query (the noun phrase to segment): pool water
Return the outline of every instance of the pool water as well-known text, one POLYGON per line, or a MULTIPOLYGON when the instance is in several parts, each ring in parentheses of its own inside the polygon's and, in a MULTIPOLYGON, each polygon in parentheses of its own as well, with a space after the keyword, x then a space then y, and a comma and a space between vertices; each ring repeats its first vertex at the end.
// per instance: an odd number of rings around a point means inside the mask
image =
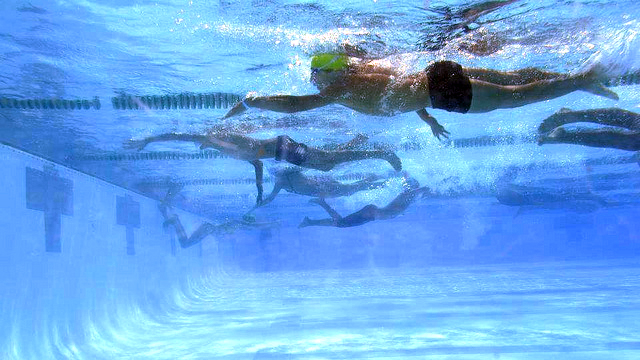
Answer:
MULTIPOLYGON (((634 151, 563 144, 537 145, 537 129, 541 122, 564 107, 574 110, 617 108, 640 113, 639 6, 636 1, 343 1, 339 2, 267 0, 235 1, 6 1, 0 7, 0 166, 0 359, 490 359, 637 359, 640 352, 638 317, 640 293, 639 161, 634 151), (440 141, 414 112, 388 117, 365 115, 337 104, 292 114, 251 109, 239 116, 223 120, 224 114, 244 96, 305 95, 318 92, 309 80, 312 55, 347 50, 385 62, 406 73, 420 71, 435 60, 453 60, 467 67, 513 70, 531 67, 572 75, 598 62, 606 71, 606 82, 621 98, 617 101, 580 91, 522 107, 475 114, 428 110, 452 135, 440 141), (431 190, 397 217, 348 228, 298 226, 304 218, 327 219, 327 213, 307 197, 282 190, 271 203, 243 217, 256 203, 254 168, 248 163, 184 141, 155 142, 141 151, 125 147, 128 141, 168 133, 202 134, 214 126, 245 130, 254 139, 269 139, 283 134, 313 147, 334 146, 362 134, 368 138, 362 149, 391 149, 401 158, 404 173, 396 173, 385 161, 373 159, 342 164, 328 172, 305 170, 304 174, 348 183, 375 178, 384 185, 326 202, 344 217, 371 203, 382 208, 403 191, 403 174, 431 190), (218 229, 192 247, 181 249, 174 226, 166 223, 157 205, 178 185, 180 190, 169 204, 189 235, 205 222, 218 229), (507 204, 496 195, 505 186, 527 187, 534 201, 507 204)), ((265 195, 269 194, 285 161, 265 160, 265 195)))

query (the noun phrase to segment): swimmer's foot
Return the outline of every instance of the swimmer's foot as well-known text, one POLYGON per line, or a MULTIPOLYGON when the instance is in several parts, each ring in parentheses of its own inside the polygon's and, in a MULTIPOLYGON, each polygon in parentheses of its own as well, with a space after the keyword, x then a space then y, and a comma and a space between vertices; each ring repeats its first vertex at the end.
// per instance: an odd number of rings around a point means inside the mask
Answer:
POLYGON ((581 89, 592 94, 605 97, 614 100, 619 100, 619 96, 613 91, 605 87, 602 83, 607 80, 606 69, 600 64, 595 64, 583 73, 577 76, 586 80, 585 86, 581 89))
POLYGON ((298 226, 298 228, 303 228, 309 226, 310 226, 311 220, 307 217, 305 216, 301 223, 298 226))
POLYGON ((551 131, 557 127, 574 121, 569 115, 573 111, 568 108, 562 108, 552 115, 542 121, 538 128, 538 134, 545 134, 551 131))
POLYGON ((140 151, 144 149, 148 144, 146 140, 138 140, 128 139, 130 140, 126 140, 123 144, 123 148, 126 149, 135 150, 140 151))
POLYGON ((550 132, 546 134, 540 135, 538 138, 538 145, 549 144, 560 143, 568 137, 568 133, 566 129, 561 126, 556 128, 550 132))
POLYGON ((602 84, 601 83, 597 83, 589 86, 583 89, 583 90, 593 94, 596 95, 604 97, 617 101, 619 100, 619 97, 616 92, 613 91, 609 89, 602 84))

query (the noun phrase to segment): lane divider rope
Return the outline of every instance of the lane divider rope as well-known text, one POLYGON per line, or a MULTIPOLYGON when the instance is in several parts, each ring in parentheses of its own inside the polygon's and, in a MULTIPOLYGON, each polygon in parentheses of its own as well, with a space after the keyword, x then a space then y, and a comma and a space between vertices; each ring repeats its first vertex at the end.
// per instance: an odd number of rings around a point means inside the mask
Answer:
MULTIPOLYGON (((162 95, 132 95, 124 94, 111 98, 111 104, 114 110, 150 110, 203 109, 222 109, 230 107, 242 100, 242 96, 237 94, 217 92, 211 93, 185 93, 162 95)), ((50 98, 22 99, 4 97, 0 97, 0 109, 43 110, 100 110, 103 106, 98 96, 91 99, 74 99, 50 98)))

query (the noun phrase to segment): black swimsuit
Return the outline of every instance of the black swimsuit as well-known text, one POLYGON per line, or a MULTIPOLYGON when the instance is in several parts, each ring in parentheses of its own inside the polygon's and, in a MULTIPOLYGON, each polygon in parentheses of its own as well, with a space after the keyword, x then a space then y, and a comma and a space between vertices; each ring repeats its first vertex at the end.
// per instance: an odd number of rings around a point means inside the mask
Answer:
POLYGON ((462 66, 452 61, 439 61, 430 65, 426 68, 430 99, 433 108, 442 109, 451 112, 466 113, 470 109, 472 97, 472 91, 470 79, 464 74, 462 66))
POLYGON ((275 160, 279 161, 284 160, 295 165, 300 165, 306 161, 307 157, 307 146, 304 144, 295 142, 291 138, 286 135, 279 135, 277 139, 276 153, 275 160))

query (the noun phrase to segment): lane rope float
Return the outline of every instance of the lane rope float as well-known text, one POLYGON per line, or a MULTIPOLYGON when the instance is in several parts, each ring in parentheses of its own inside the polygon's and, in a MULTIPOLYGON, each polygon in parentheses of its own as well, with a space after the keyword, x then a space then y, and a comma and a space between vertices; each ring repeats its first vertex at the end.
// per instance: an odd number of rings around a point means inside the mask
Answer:
POLYGON ((82 99, 71 100, 58 98, 22 99, 17 99, 2 97, 0 97, 0 109, 22 109, 61 110, 87 110, 92 108, 98 110, 102 107, 99 98, 95 96, 92 100, 82 99))
MULTIPOLYGON (((150 110, 203 109, 225 109, 241 101, 243 97, 237 94, 218 92, 210 93, 184 93, 160 95, 135 95, 123 94, 109 99, 114 110, 150 110)), ((41 110, 100 110, 103 106, 98 96, 89 99, 72 99, 50 98, 21 99, 5 97, 0 97, 0 109, 41 110)))

